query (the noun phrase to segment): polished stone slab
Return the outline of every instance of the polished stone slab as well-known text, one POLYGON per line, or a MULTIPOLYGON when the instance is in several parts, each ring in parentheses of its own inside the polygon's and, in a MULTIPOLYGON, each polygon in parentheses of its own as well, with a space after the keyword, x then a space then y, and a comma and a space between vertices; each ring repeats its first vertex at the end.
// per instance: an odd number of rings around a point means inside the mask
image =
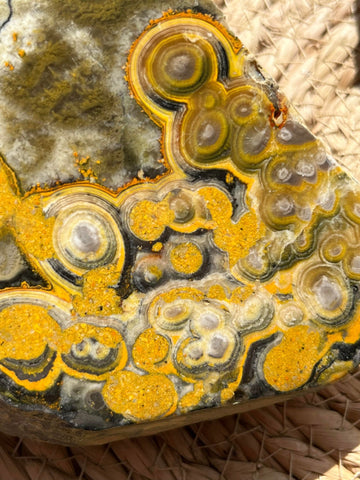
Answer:
POLYGON ((143 434, 248 409, 304 392, 340 378, 359 363, 360 191, 358 183, 345 171, 304 125, 290 104, 238 39, 231 35, 220 22, 197 7, 163 11, 155 4, 139 12, 127 2, 70 2, 56 30, 57 1, 41 2, 29 10, 26 2, 14 2, 12 15, 5 17, 1 31, 3 63, 0 79, 1 141, 0 204, 0 390, 3 430, 67 444, 99 443, 127 436, 143 434))

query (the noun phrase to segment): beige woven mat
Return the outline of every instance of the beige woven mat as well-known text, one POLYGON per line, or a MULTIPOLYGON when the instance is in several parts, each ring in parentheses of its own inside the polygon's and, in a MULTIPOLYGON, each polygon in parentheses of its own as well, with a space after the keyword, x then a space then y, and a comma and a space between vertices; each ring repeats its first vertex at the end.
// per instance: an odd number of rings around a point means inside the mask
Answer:
MULTIPOLYGON (((0 480, 74 480, 144 480, 270 480, 301 479, 348 480, 360 478, 360 374, 358 373, 335 385, 325 388, 321 392, 274 406, 217 421, 200 424, 146 438, 117 442, 100 447, 68 448, 0 435, 0 480)), ((359 20, 356 13, 357 6, 354 0, 229 0, 225 3, 217 0, 228 16, 229 24, 272 76, 279 82, 289 99, 293 102, 314 132, 323 137, 337 157, 360 179, 360 90, 356 83, 360 66, 360 55, 357 51, 359 20)))
POLYGON ((279 84, 284 92, 301 114, 307 125, 329 145, 335 157, 349 167, 360 179, 360 69, 359 30, 360 0, 231 0, 223 1, 219 0, 215 2, 222 7, 227 17, 228 23, 250 51, 255 54, 258 61, 279 84))

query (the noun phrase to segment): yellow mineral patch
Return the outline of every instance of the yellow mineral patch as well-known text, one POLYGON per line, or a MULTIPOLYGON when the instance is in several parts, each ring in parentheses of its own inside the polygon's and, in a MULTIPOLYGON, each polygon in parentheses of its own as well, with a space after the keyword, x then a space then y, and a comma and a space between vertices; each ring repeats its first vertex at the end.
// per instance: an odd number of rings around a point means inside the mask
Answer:
POLYGON ((172 248, 170 252, 170 259, 172 266, 177 272, 182 273, 187 275, 196 273, 201 267, 203 263, 203 257, 201 251, 199 247, 193 243, 188 242, 184 242, 177 245, 172 248))
POLYGON ((173 383, 166 376, 158 374, 151 374, 142 376, 130 371, 120 371, 110 376, 102 391, 106 404, 116 413, 122 414, 125 418, 137 421, 144 421, 156 419, 171 414, 176 407, 177 399, 177 394, 173 383))
POLYGON ((212 285, 209 289, 207 293, 207 297, 210 298, 220 300, 225 300, 227 297, 226 291, 222 285, 212 285))
POLYGON ((265 225, 259 222, 259 220, 254 212, 248 212, 242 216, 238 223, 235 224, 222 222, 218 227, 214 233, 214 240, 217 246, 223 250, 228 252, 229 258, 230 266, 234 266, 238 261, 240 259, 245 257, 256 243, 259 240, 265 235, 265 225))
POLYGON ((205 393, 203 382, 198 382, 194 384, 193 391, 190 392, 186 394, 180 399, 179 403, 179 407, 181 411, 185 413, 198 404, 201 399, 205 393))
POLYGON ((170 348, 169 341, 162 335, 156 333, 154 329, 147 329, 136 340, 132 351, 132 355, 135 363, 138 367, 143 369, 151 373, 172 373, 176 374, 176 370, 173 368, 171 359, 167 359, 170 348))
POLYGON ((163 246, 164 245, 160 242, 156 242, 152 247, 152 251, 154 252, 158 252, 162 250, 163 246))
POLYGON ((213 187, 205 187, 200 189, 199 193, 204 199, 207 207, 210 212, 213 222, 217 224, 222 223, 226 223, 231 217, 233 212, 231 203, 228 197, 225 193, 220 190, 213 187))
POLYGON ((160 300, 166 303, 170 303, 178 299, 189 299, 197 301, 203 299, 205 295, 201 291, 194 288, 186 287, 178 287, 180 288, 175 288, 161 294, 156 298, 152 304, 153 306, 160 300))
POLYGON ((232 292, 231 301, 232 302, 237 303, 241 303, 245 301, 254 291, 253 287, 249 285, 245 285, 247 286, 242 286, 238 287, 232 292))
POLYGON ((55 350, 61 336, 61 329, 55 320, 50 316, 45 308, 36 305, 26 304, 18 304, 4 309, 0 313, 0 326, 1 324, 0 337, 1 341, 0 348, 0 358, 9 358, 17 360, 33 360, 43 354, 47 346, 55 350))
POLYGON ((277 390, 282 392, 287 391, 301 387, 309 378, 312 372, 314 364, 319 360, 324 353, 321 343, 321 336, 320 332, 314 329, 302 325, 296 326, 283 333, 283 337, 279 344, 271 349, 267 354, 264 364, 264 376, 267 382, 277 390), (309 362, 310 357, 313 360, 309 362))
POLYGON ((44 214, 40 197, 37 195, 33 195, 26 198, 18 208, 14 216, 13 225, 14 230, 19 243, 22 249, 38 260, 43 260, 55 257, 52 237, 54 225, 54 218, 46 218, 44 214))
POLYGON ((214 241, 217 246, 228 253, 229 257, 230 267, 233 267, 240 259, 245 257, 258 240, 264 237, 266 230, 265 225, 260 221, 254 211, 248 212, 241 216, 237 223, 233 223, 231 219, 232 213, 232 206, 227 196, 219 190, 209 187, 201 189, 199 193, 202 195, 210 212, 213 221, 216 226, 214 229, 214 241))
POLYGON ((157 203, 147 200, 143 200, 134 206, 130 214, 130 228, 136 236, 142 240, 149 241, 155 241, 160 237, 164 230, 174 219, 174 213, 169 208, 167 201, 157 203))
POLYGON ((84 283, 82 293, 73 297, 73 307, 80 316, 97 315, 110 315, 117 314, 122 312, 121 305, 121 300, 116 292, 115 287, 122 273, 115 264, 109 266, 101 267, 91 270, 84 275, 84 283))
POLYGON ((221 403, 223 404, 229 402, 232 398, 233 400, 234 395, 234 391, 233 390, 229 388, 226 388, 221 391, 221 403))
POLYGON ((15 177, 13 173, 0 157, 0 192, 1 196, 0 211, 0 220, 2 224, 8 224, 17 206, 21 202, 17 196, 18 192, 16 188, 16 181, 15 177))
POLYGON ((4 64, 5 67, 7 68, 11 71, 15 70, 14 69, 14 65, 11 62, 7 61, 5 61, 4 64))
POLYGON ((101 327, 86 323, 78 323, 66 329, 63 334, 60 348, 59 348, 62 353, 69 353, 73 345, 80 343, 86 338, 94 338, 104 345, 110 348, 114 348, 123 342, 121 334, 114 329, 109 327, 101 327))

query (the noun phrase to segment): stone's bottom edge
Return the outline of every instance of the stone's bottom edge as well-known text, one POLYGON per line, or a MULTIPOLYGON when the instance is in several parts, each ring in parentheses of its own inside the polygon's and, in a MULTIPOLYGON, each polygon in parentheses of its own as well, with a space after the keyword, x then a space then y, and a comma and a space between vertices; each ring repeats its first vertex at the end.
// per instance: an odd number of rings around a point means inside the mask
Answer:
POLYGON ((67 446, 85 446, 98 445, 131 438, 147 436, 205 421, 218 420, 223 417, 246 412, 283 402, 313 392, 318 391, 321 387, 315 387, 304 390, 288 393, 282 393, 277 395, 248 400, 241 403, 197 410, 185 414, 152 421, 99 430, 87 430, 70 426, 59 418, 52 415, 37 411, 24 411, 9 405, 0 400, 0 430, 8 435, 28 438, 39 441, 67 446))

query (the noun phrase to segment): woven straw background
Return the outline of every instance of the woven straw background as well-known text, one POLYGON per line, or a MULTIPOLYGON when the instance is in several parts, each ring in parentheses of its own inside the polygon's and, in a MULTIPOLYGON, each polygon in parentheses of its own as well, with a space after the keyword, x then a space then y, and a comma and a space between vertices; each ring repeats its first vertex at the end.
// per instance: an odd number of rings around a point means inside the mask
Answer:
MULTIPOLYGON (((100 447, 68 448, 0 435, 0 480, 129 480, 276 480, 303 479, 348 480, 360 478, 360 373, 358 372, 337 384, 288 402, 216 421, 199 424, 150 437, 117 442, 100 447)), ((217 4, 223 9, 233 30, 266 69, 280 84, 287 97, 292 101, 313 131, 324 139, 337 159, 343 162, 360 180, 360 83, 360 54, 358 40, 360 1, 348 0, 230 0, 226 1, 218 0, 217 4)))

